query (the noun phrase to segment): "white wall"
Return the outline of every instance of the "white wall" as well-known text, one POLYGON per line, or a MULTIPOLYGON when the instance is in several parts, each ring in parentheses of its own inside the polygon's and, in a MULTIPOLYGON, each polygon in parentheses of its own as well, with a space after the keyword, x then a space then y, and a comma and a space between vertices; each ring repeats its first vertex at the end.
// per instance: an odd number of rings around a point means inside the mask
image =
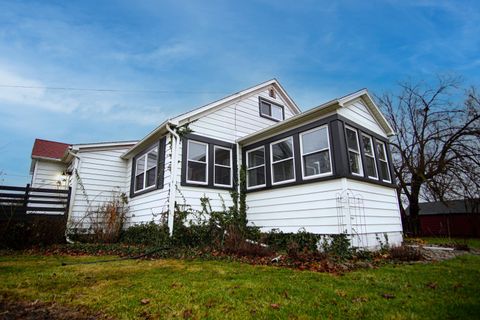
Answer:
POLYGON ((389 244, 400 244, 402 241, 402 225, 397 195, 394 188, 387 187, 359 181, 347 179, 347 187, 349 192, 357 201, 357 210, 354 209, 350 210, 344 206, 344 211, 347 220, 350 215, 351 229, 353 234, 357 233, 361 235, 354 237, 354 245, 371 247, 379 244, 377 237, 383 242, 386 242, 384 235, 387 235, 389 244))
POLYGON ((83 227, 88 227, 88 219, 84 219, 87 211, 96 209, 104 203, 110 201, 114 195, 118 195, 123 192, 128 193, 125 184, 127 172, 127 162, 119 157, 129 148, 125 147, 114 148, 100 149, 96 148, 88 149, 80 149, 77 154, 80 158, 80 162, 77 171, 80 178, 77 182, 76 186, 72 187, 74 191, 72 209, 70 215, 70 219, 77 222, 83 219, 86 223, 83 227))
POLYGON ((285 119, 292 117, 293 113, 287 106, 286 102, 282 100, 278 93, 275 99, 268 95, 268 89, 265 90, 255 94, 250 95, 235 103, 230 104, 204 116, 191 124, 189 128, 193 129, 194 133, 212 138, 229 142, 234 142, 239 138, 250 134, 277 123, 277 122, 259 116, 259 102, 258 97, 260 96, 284 106, 285 114, 285 119))
POLYGON ((384 130, 380 126, 366 106, 362 99, 358 99, 347 104, 343 107, 338 109, 337 113, 352 121, 357 123, 384 137, 386 137, 384 130))
POLYGON ((387 235, 389 244, 400 244, 402 240, 402 228, 400 214, 395 189, 357 181, 345 178, 261 191, 247 193, 247 217, 250 224, 260 227, 264 231, 278 229, 284 232, 296 232, 302 229, 308 232, 320 234, 337 234, 345 232, 352 234, 351 240, 354 246, 371 248, 378 247, 379 241, 386 242, 384 234, 387 235))
POLYGON ((32 182, 31 186, 37 188, 51 188, 55 189, 59 188, 63 189, 67 188, 68 184, 67 181, 58 182, 63 179, 62 174, 66 170, 66 166, 64 163, 56 161, 51 161, 40 159, 35 159, 35 166, 32 178, 32 182))
MULTIPOLYGON (((237 139, 245 136, 277 123, 277 122, 259 116, 259 96, 284 106, 285 115, 285 119, 291 118, 294 114, 287 106, 287 104, 277 92, 276 99, 269 96, 268 89, 263 90, 245 97, 241 100, 225 106, 206 115, 191 123, 190 127, 195 134, 231 143, 235 143, 237 139)), ((201 210, 200 198, 205 196, 209 198, 213 210, 222 210, 224 204, 227 208, 232 205, 230 193, 228 190, 214 189, 192 186, 180 186, 182 165, 180 161, 177 174, 178 188, 176 195, 176 203, 189 206, 194 210, 201 210)), ((181 145, 177 158, 181 159, 182 151, 181 145)), ((241 165, 241 159, 238 159, 238 164, 241 165)))
MULTIPOLYGON (((168 211, 168 204, 169 190, 171 179, 171 150, 170 135, 167 135, 165 157, 164 185, 162 189, 158 189, 144 194, 139 195, 129 199, 130 207, 129 219, 127 225, 129 226, 140 223, 146 223, 152 221, 158 222, 161 217, 161 214, 168 211)), ((126 181, 125 183, 128 194, 130 191, 131 177, 132 163, 132 159, 129 159, 127 167, 126 181)))

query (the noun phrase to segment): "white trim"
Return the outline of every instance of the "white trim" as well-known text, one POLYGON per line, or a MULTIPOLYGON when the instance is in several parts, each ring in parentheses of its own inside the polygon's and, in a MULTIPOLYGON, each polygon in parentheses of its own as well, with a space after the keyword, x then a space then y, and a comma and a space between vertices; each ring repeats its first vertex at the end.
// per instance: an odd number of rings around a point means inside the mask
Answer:
MULTIPOLYGON (((360 137, 364 137, 369 139, 372 151, 372 155, 368 155, 366 152, 365 148, 363 148, 364 153, 365 157, 368 157, 373 158, 374 167, 376 176, 369 176, 367 171, 366 173, 369 179, 379 180, 379 174, 376 161, 375 148, 374 149, 373 139, 371 136, 366 134, 362 132, 360 137)), ((364 146, 364 144, 362 141, 362 145, 364 146)))
POLYGON ((246 171, 247 175, 246 174, 247 190, 250 190, 267 186, 266 185, 266 165, 265 152, 265 148, 263 145, 254 149, 248 150, 246 153, 246 157, 245 161, 247 165, 246 171), (249 179, 248 170, 250 170, 257 169, 261 167, 263 166, 264 170, 264 177, 265 183, 260 185, 250 186, 249 185, 249 179), (263 165, 253 166, 255 167, 249 167, 249 156, 248 158, 249 153, 261 149, 263 149, 264 159, 264 161, 263 165))
POLYGON ((197 141, 193 139, 188 139, 187 142, 187 148, 186 169, 186 174, 185 178, 187 183, 193 184, 204 185, 208 185, 208 177, 209 157, 209 147, 208 143, 197 141), (205 164, 206 170, 205 177, 205 181, 206 182, 189 180, 188 177, 188 165, 189 161, 195 162, 198 163, 205 164), (189 150, 190 142, 191 142, 203 145, 206 147, 206 160, 205 162, 194 160, 189 159, 189 150))
POLYGON ((350 152, 357 153, 358 155, 359 162, 358 164, 360 172, 358 173, 352 171, 349 164, 349 168, 353 176, 354 175, 358 176, 362 176, 364 175, 363 170, 363 165, 362 161, 360 145, 359 141, 359 137, 357 129, 351 127, 346 125, 345 128, 345 136, 347 130, 351 130, 351 131, 355 132, 358 151, 357 151, 348 147, 348 138, 346 137, 347 152, 347 156, 348 162, 350 162, 348 153, 350 152))
POLYGON ((293 136, 289 136, 289 137, 279 140, 270 143, 270 154, 271 180, 272 186, 275 185, 279 185, 291 182, 294 182, 296 179, 295 160, 295 156, 293 136), (274 182, 274 174, 273 165, 279 163, 283 162, 291 160, 292 160, 293 168, 293 178, 288 180, 283 180, 279 182, 274 182), (292 156, 288 158, 280 160, 274 162, 273 159, 273 145, 280 143, 287 140, 291 140, 292 148, 292 156))
POLYGON ((333 174, 332 167, 332 161, 330 143, 330 138, 328 124, 327 124, 299 133, 300 147, 300 157, 302 172, 302 179, 307 180, 319 177, 331 175, 333 174), (330 166, 330 171, 313 175, 305 176, 305 171, 303 157, 312 154, 324 151, 328 150, 330 166), (307 153, 303 153, 303 138, 302 140, 303 135, 316 131, 321 131, 319 130, 326 129, 327 135, 327 148, 317 150, 307 153))
POLYGON ((385 154, 385 158, 386 159, 382 160, 379 154, 379 161, 382 162, 386 163, 387 167, 388 176, 389 178, 388 180, 384 179, 383 180, 383 175, 382 177, 382 181, 387 182, 391 182, 391 175, 387 152, 385 143, 376 139, 375 139, 377 144, 382 145, 384 156, 385 154))
POLYGON ((149 149, 138 158, 134 160, 135 171, 134 174, 134 182, 133 184, 134 194, 147 190, 149 190, 156 187, 157 185, 158 162, 159 153, 158 146, 153 146, 153 147, 149 149), (146 185, 147 181, 147 172, 155 167, 155 183, 152 185, 147 187, 146 185), (149 169, 148 166, 148 155, 154 151, 158 152, 157 153, 157 160, 154 167, 153 167, 149 169), (137 179, 136 179, 140 174, 144 174, 143 184, 142 188, 137 190, 137 179), (144 161, 144 168, 143 172, 139 173, 137 171, 137 165, 142 158, 146 158, 142 161, 144 161))
POLYGON ((214 155, 213 168, 213 184, 214 186, 227 187, 232 187, 233 185, 233 167, 232 150, 231 148, 223 147, 222 146, 214 145, 214 149, 213 151, 214 155), (215 172, 215 167, 217 166, 230 169, 230 184, 226 185, 227 184, 219 184, 215 183, 216 179, 215 172), (217 148, 229 151, 230 157, 229 156, 230 161, 230 165, 229 166, 218 164, 216 164, 216 153, 215 151, 217 148))

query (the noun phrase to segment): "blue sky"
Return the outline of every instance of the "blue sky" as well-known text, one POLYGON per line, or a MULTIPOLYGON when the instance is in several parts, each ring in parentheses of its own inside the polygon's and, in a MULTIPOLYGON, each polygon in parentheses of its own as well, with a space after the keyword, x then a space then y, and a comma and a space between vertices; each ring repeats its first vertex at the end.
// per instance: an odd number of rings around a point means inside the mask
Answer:
POLYGON ((140 139, 166 118, 274 77, 280 81, 300 107, 305 110, 328 100, 365 87, 374 93, 394 90, 398 81, 408 79, 433 79, 437 73, 462 75, 467 85, 480 86, 480 1, 290 1, 267 0, 251 1, 0 1, 0 170, 4 184, 23 184, 27 182, 32 144, 36 137, 72 143, 140 139), (52 90, 43 87, 64 87, 120 90, 115 92, 52 90), (14 85, 40 87, 35 89, 6 88, 1 85, 14 85))

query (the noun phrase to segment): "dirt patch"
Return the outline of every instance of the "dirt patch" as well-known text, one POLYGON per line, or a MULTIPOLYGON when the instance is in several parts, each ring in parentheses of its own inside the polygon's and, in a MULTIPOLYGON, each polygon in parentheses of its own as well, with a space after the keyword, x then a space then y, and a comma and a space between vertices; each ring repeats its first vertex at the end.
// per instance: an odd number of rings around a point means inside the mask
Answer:
POLYGON ((66 319, 76 320, 114 319, 99 312, 97 313, 91 311, 84 308, 78 307, 65 306, 54 303, 47 303, 38 301, 29 301, 15 300, 1 296, 0 297, 0 320, 15 320, 19 319, 26 320, 68 320, 66 319))

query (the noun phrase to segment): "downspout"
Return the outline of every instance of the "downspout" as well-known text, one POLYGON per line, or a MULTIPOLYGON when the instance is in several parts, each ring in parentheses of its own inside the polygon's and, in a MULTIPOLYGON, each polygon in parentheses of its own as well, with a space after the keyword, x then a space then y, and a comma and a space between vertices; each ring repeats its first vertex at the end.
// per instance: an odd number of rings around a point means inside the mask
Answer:
MULTIPOLYGON (((69 154, 74 157, 74 162, 72 175, 72 179, 70 201, 68 210, 67 223, 67 228, 68 226, 70 221, 74 203, 75 199, 77 184, 78 184, 77 177, 77 173, 80 163, 80 158, 75 152, 74 154, 71 150, 67 150, 69 154)), ((73 243, 73 242, 68 236, 68 230, 66 227, 65 232, 65 236, 67 243, 73 243)))
POLYGON ((169 198, 168 219, 168 223, 169 233, 171 237, 173 235, 174 217, 175 206, 176 192, 177 166, 178 161, 177 161, 180 136, 172 129, 171 130, 170 123, 166 123, 166 129, 172 134, 173 138, 173 142, 171 148, 172 148, 171 153, 172 154, 171 159, 171 168, 170 179, 171 177, 170 186, 169 198))

